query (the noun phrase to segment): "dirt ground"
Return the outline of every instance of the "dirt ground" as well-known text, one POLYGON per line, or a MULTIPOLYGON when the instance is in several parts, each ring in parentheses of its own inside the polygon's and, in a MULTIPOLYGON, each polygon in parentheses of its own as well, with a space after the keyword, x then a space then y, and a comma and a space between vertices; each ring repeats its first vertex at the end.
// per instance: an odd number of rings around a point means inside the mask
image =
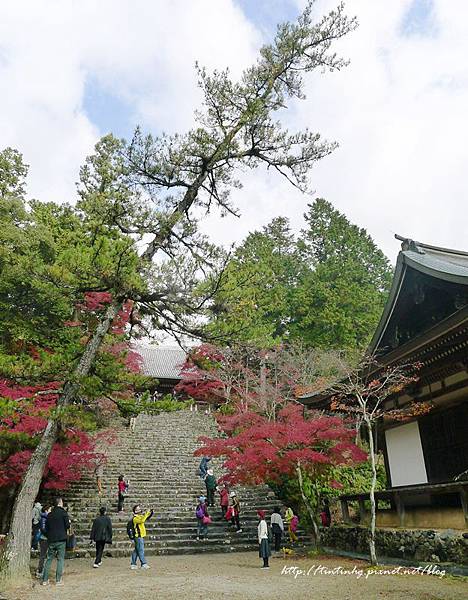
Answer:
POLYGON ((260 569, 261 562, 256 553, 235 553, 229 554, 150 557, 151 570, 129 570, 129 559, 105 559, 101 568, 93 570, 92 561, 85 559, 66 560, 63 587, 55 587, 52 576, 50 587, 43 587, 35 583, 33 588, 0 593, 0 600, 209 600, 278 600, 376 600, 380 599, 399 600, 466 600, 468 596, 468 581, 459 578, 416 574, 367 574, 367 563, 327 556, 312 558, 271 558, 269 570, 260 569), (352 573, 338 574, 342 569, 352 573))

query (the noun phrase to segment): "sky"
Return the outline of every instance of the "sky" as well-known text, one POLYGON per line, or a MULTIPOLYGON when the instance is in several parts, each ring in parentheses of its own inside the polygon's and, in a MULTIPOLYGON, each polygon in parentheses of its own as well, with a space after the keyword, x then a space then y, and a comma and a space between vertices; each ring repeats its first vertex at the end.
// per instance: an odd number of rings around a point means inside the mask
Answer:
MULTIPOLYGON (((302 215, 314 197, 324 197, 361 227, 365 227, 394 264, 399 247, 394 232, 431 244, 468 250, 467 217, 468 113, 468 2, 463 0, 347 0, 346 12, 358 17, 359 28, 335 46, 338 53, 351 61, 341 72, 309 74, 305 83, 306 100, 294 102, 281 118, 292 132, 307 127, 340 144, 338 150, 314 166, 310 179, 314 194, 303 195, 282 179, 262 169, 242 176, 243 187, 231 196, 241 212, 241 218, 210 216, 202 226, 216 243, 238 242, 279 215, 287 216, 296 232, 303 223, 302 215)), ((196 61, 210 69, 228 67, 235 78, 255 59, 259 48, 273 37, 277 22, 295 19, 306 3, 302 0, 18 0, 0 3, 0 148, 11 146, 21 151, 30 167, 28 195, 45 201, 74 202, 79 168, 99 137, 109 132, 129 138, 136 125, 151 133, 185 131, 193 125, 193 111, 201 103, 194 66, 196 61)), ((337 1, 317 0, 314 9, 318 17, 336 6, 337 1)))

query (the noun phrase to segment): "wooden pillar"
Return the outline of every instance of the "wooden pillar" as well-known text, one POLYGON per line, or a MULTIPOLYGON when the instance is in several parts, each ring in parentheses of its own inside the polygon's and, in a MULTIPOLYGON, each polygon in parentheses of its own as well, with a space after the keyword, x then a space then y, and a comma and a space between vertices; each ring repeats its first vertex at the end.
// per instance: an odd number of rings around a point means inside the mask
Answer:
POLYGON ((365 502, 363 498, 359 498, 358 502, 359 506, 360 522, 363 523, 364 523, 366 517, 365 502))
POLYGON ((399 522, 401 527, 405 527, 405 508, 403 500, 400 494, 396 492, 395 496, 395 500, 397 511, 399 518, 399 522))
POLYGON ((346 523, 350 523, 351 521, 349 514, 348 504, 347 500, 343 499, 340 499, 341 508, 343 521, 346 523))
POLYGON ((465 521, 465 525, 468 526, 468 491, 466 487, 461 487, 460 489, 460 493, 461 505, 463 510, 465 521))

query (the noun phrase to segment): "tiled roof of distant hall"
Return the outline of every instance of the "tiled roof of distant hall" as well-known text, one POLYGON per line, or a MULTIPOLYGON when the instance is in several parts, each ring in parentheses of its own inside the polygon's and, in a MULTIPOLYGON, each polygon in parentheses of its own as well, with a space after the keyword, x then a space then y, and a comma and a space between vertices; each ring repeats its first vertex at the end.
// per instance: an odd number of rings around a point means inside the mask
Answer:
POLYGON ((178 346, 152 346, 134 345, 133 350, 141 356, 143 360, 142 365, 142 374, 159 379, 181 379, 180 371, 186 357, 187 353, 178 346))

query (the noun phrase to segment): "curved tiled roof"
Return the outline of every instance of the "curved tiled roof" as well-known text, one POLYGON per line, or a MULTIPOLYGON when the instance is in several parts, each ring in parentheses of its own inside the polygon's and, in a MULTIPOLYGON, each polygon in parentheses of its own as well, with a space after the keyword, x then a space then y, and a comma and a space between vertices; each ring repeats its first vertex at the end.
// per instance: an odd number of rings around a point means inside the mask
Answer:
POLYGON ((159 379, 181 379, 180 373, 181 367, 185 360, 187 354, 184 350, 177 346, 152 346, 134 345, 132 349, 142 357, 142 364, 141 369, 143 374, 152 377, 159 379))
POLYGON ((372 339, 368 351, 371 355, 379 346, 388 324, 398 302, 400 292, 403 287, 408 267, 437 279, 464 286, 468 286, 468 252, 433 246, 395 235, 396 239, 402 241, 402 248, 398 256, 391 289, 381 319, 372 339))

